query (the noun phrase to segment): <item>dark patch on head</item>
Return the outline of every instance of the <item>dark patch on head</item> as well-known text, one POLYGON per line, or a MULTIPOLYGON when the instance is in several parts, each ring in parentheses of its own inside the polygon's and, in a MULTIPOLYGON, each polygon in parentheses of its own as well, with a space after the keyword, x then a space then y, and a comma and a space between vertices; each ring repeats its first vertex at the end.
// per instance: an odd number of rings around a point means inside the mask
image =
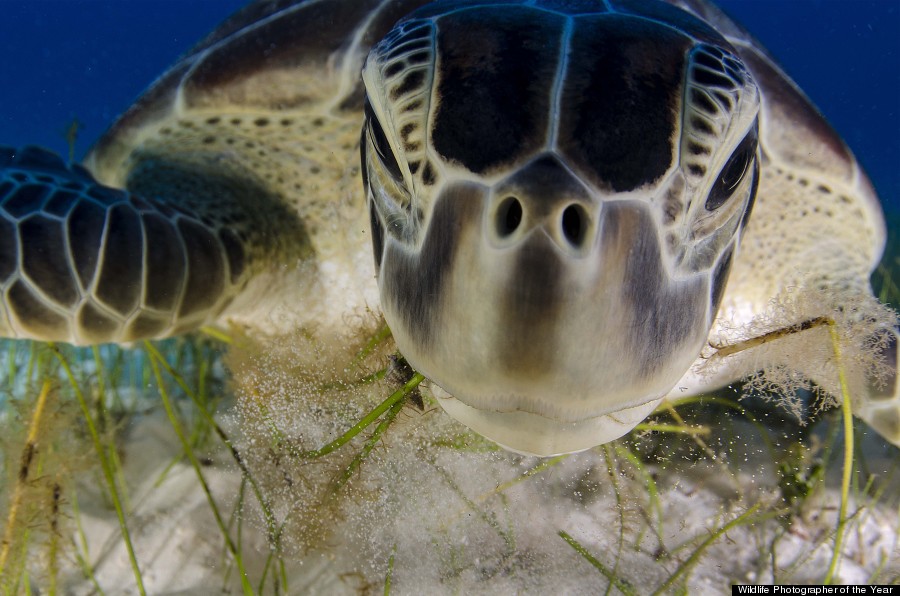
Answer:
POLYGON ((562 287, 561 280, 565 265, 553 243, 545 235, 535 235, 519 248, 515 264, 499 312, 502 318, 501 336, 503 342, 516 348, 497 350, 500 360, 499 364, 508 371, 529 371, 532 375, 537 371, 553 369, 552 358, 556 351, 547 344, 547 338, 555 338, 557 334, 554 329, 558 323, 561 310, 566 307, 566 289, 562 287))
POLYGON ((703 166, 698 164, 689 164, 688 169, 691 174, 695 176, 701 177, 705 175, 707 169, 703 166))
MULTIPOLYGON (((684 204, 682 198, 684 191, 684 184, 683 179, 679 177, 667 188, 664 203, 664 222, 668 224, 674 223, 684 211, 684 204)), ((671 252, 674 247, 676 236, 670 232, 667 237, 667 244, 671 252)))
POLYGON ((80 339, 87 340, 91 342, 105 342, 112 341, 119 327, 119 323, 97 308, 88 301, 81 308, 76 316, 76 323, 78 327, 80 339))
POLYGON ((403 107, 402 112, 406 113, 407 112, 412 112, 418 110, 422 107, 422 103, 423 103, 421 99, 417 99, 408 103, 403 107))
POLYGON ((22 247, 22 265, 23 271, 43 293, 56 303, 65 307, 72 307, 79 298, 79 293, 66 259, 66 245, 62 221, 34 215, 20 223, 19 230, 22 247))
POLYGON ((430 50, 432 42, 427 36, 426 29, 422 30, 422 34, 426 35, 426 37, 422 37, 411 41, 405 40, 392 46, 384 55, 385 60, 393 60, 404 59, 409 52, 430 50))
POLYGON ((185 246, 188 264, 188 270, 185 290, 178 313, 180 319, 202 310, 208 309, 216 303, 224 290, 224 265, 222 250, 215 237, 205 226, 183 219, 178 222, 178 229, 185 246))
POLYGON ((426 159, 424 167, 422 171, 422 180, 424 185, 429 186, 433 185, 436 181, 437 178, 430 160, 426 159))
POLYGON ((69 249, 73 257, 78 277, 84 290, 90 288, 96 272, 96 268, 101 248, 102 236, 106 221, 107 210, 91 201, 80 201, 73 210, 68 219, 68 229, 69 249))
POLYGON ((401 61, 397 61, 389 65, 385 70, 383 74, 384 78, 387 79, 392 77, 398 74, 406 68, 407 64, 401 61))
POLYGON ((422 87, 425 79, 425 73, 419 69, 406 74, 400 83, 392 88, 390 92, 390 97, 393 102, 404 96, 422 87))
POLYGON ((0 217, 0 286, 17 270, 18 256, 18 247, 16 227, 12 222, 0 217))
POLYGON ((3 208, 14 217, 18 218, 22 218, 30 214, 38 212, 43 208, 44 201, 49 190, 47 186, 40 184, 26 184, 21 186, 4 201, 3 208))
POLYGON ((727 76, 742 85, 745 81, 745 75, 744 77, 742 66, 731 58, 727 57, 724 62, 724 70, 727 76))
POLYGON ((143 278, 143 232, 139 216, 130 205, 120 205, 110 209, 101 268, 96 289, 96 295, 104 304, 125 317, 134 311, 139 303, 143 278))
POLYGON ((429 225, 420 249, 416 254, 395 241, 387 242, 381 271, 382 297, 385 302, 392 304, 401 319, 409 335, 423 348, 437 340, 435 326, 439 325, 442 300, 446 293, 445 283, 455 264, 455 258, 463 229, 472 228, 472 222, 478 215, 481 204, 479 191, 462 184, 449 186, 436 200, 429 225))
POLYGON ((732 244, 721 257, 713 272, 711 283, 711 290, 710 305, 711 303, 710 315, 711 319, 714 319, 721 303, 729 276, 734 254, 734 244, 732 244))
POLYGON ((547 216, 562 203, 574 201, 590 201, 589 191, 574 177, 555 155, 543 155, 533 161, 496 187, 496 191, 499 195, 510 194, 520 197, 526 204, 526 209, 532 218, 539 219, 547 216))
POLYGON ((693 54, 693 60, 695 64, 707 67, 708 70, 718 71, 722 69, 723 65, 721 59, 711 55, 709 53, 702 51, 698 51, 693 54))
POLYGON ((440 68, 437 74, 437 105, 431 137, 435 148, 445 159, 458 162, 472 172, 482 173, 518 157, 533 152, 543 143, 549 117, 550 97, 557 65, 564 21, 545 12, 522 8, 515 10, 502 7, 485 7, 453 13, 438 19, 438 52, 440 56, 440 68))
POLYGON ((431 58, 431 51, 420 51, 409 55, 406 58, 407 63, 414 66, 427 63, 431 58))
POLYGON ((407 123, 400 129, 400 133, 401 137, 404 142, 408 142, 410 135, 417 129, 417 125, 414 123, 407 123))
POLYGON ((6 301, 10 311, 17 317, 27 333, 51 340, 66 340, 68 330, 67 321, 60 315, 44 305, 40 298, 32 292, 24 281, 18 279, 8 290, 6 294, 6 301))
POLYGON ((707 87, 716 87, 724 89, 733 89, 735 86, 735 82, 731 79, 722 74, 704 69, 698 68, 693 71, 692 77, 695 82, 707 87))
POLYGON ((690 96, 691 104, 702 111, 711 116, 717 115, 719 111, 719 107, 712 100, 707 93, 705 93, 697 89, 691 89, 690 96))
POLYGON ((713 90, 712 92, 715 96, 725 107, 726 111, 734 111, 733 97, 728 93, 723 91, 717 90, 713 90))
POLYGON ((690 154, 693 155, 710 155, 710 148, 706 146, 697 143, 693 141, 688 141, 687 147, 690 154))
POLYGON ((186 258, 177 232, 171 222, 155 214, 148 214, 143 217, 144 230, 147 236, 146 273, 143 302, 146 307, 171 313, 175 308, 183 287, 186 264, 186 258))
POLYGON ((668 27, 641 19, 616 15, 604 15, 597 17, 580 17, 575 23, 560 111, 559 150, 599 187, 619 192, 628 191, 659 179, 672 165, 672 140, 680 113, 685 54, 694 42, 668 27))
POLYGON ((629 333, 624 341, 630 346, 629 355, 640 360, 639 370, 644 371, 646 377, 652 377, 661 366, 672 359, 672 351, 682 347, 689 339, 698 335, 698 327, 704 327, 704 336, 709 328, 706 320, 709 296, 708 287, 700 277, 681 280, 671 280, 662 262, 660 245, 654 222, 645 211, 629 207, 609 205, 605 207, 601 234, 604 254, 618 255, 625 260, 622 296, 628 305, 629 333))
POLYGON ((714 130, 707 119, 703 117, 696 115, 692 115, 690 119, 690 123, 691 127, 698 131, 710 136, 714 135, 715 131, 714 130))

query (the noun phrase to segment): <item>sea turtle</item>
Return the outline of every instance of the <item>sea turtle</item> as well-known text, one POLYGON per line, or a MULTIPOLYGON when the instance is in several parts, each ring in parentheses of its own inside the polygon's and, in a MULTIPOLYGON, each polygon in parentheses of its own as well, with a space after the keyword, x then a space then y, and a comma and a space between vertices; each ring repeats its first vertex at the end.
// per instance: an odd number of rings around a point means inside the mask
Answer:
MULTIPOLYGON (((237 324, 268 334, 306 326, 320 335, 338 335, 371 312, 383 312, 404 357, 427 377, 446 412, 511 450, 543 455, 586 449, 628 432, 664 399, 718 387, 755 370, 754 348, 730 354, 721 346, 759 336, 758 344, 779 342, 833 316, 786 309, 768 328, 755 324, 786 291, 872 301, 868 277, 883 252, 886 228, 875 193, 850 151, 805 97, 751 36, 705 0, 454 0, 285 0, 255 2, 233 15, 162 76, 101 138, 82 165, 68 165, 45 149, 0 149, 0 335, 87 344, 167 337, 209 324, 237 324)), ((889 316, 862 315, 871 329, 859 346, 884 351, 889 370, 882 383, 847 363, 857 413, 893 442, 900 442, 896 334, 889 316)), ((813 379, 832 391, 836 381, 813 370, 813 379)))

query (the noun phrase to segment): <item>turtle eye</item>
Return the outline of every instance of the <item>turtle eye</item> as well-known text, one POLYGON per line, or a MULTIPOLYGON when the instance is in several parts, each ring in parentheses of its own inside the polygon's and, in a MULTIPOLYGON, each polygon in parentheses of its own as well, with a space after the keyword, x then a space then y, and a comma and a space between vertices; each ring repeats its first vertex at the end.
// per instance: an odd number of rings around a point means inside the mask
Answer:
POLYGON ((366 129, 381 162, 397 181, 402 181, 403 177, 401 169, 382 127, 370 105, 367 100, 365 107, 366 119, 366 129))
POLYGON ((740 143, 721 171, 706 200, 705 207, 707 211, 714 211, 723 205, 732 195, 751 169, 751 164, 756 155, 757 143, 757 135, 755 126, 740 143))

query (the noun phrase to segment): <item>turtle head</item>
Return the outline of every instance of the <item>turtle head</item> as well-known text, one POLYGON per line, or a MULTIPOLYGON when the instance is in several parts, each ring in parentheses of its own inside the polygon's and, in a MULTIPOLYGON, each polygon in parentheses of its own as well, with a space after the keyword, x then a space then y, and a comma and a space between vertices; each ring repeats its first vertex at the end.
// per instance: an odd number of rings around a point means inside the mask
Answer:
POLYGON ((582 450, 621 436, 647 415, 689 369, 705 343, 756 188, 758 90, 733 49, 704 23, 670 6, 639 3, 633 11, 582 13, 509 4, 438 2, 402 21, 370 52, 363 75, 368 97, 362 141, 362 160, 382 308, 402 353, 414 367, 434 381, 439 401, 449 413, 478 432, 513 450, 542 455, 582 450))

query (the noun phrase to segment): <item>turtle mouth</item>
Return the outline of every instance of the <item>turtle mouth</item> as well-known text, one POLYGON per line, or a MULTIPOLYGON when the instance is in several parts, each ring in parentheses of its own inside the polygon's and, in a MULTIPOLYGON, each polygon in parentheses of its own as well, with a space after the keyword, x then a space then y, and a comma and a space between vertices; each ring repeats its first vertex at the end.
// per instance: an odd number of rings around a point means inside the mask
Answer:
POLYGON ((622 409, 616 412, 574 421, 562 421, 539 413, 520 410, 502 411, 475 408, 456 398, 438 385, 432 383, 431 392, 446 412, 472 430, 493 441, 505 449, 524 455, 546 457, 582 451, 619 438, 631 430, 656 408, 660 399, 636 406, 622 409))

